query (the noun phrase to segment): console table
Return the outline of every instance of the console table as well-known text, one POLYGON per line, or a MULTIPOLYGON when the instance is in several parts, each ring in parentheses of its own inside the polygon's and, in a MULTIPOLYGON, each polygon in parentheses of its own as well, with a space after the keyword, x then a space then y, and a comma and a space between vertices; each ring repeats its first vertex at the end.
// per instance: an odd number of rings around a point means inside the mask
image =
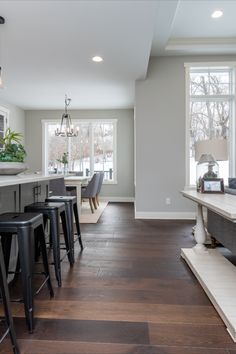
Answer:
POLYGON ((203 220, 202 208, 205 207, 210 210, 233 223, 236 223, 236 197, 229 194, 203 194, 193 190, 182 191, 182 195, 196 203, 197 203, 197 219, 195 233, 195 239, 197 243, 194 247, 189 249, 185 248, 181 248, 181 255, 188 265, 198 280, 224 322, 231 337, 236 343, 236 267, 231 263, 216 249, 207 249, 204 244, 206 239, 206 233, 203 220))

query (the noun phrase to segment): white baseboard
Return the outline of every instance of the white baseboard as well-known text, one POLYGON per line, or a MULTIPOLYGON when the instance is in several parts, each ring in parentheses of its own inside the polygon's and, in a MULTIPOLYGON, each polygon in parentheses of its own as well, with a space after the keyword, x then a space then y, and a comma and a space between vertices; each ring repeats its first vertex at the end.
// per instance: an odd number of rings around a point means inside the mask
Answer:
POLYGON ((99 200, 103 201, 114 202, 134 202, 134 197, 110 197, 106 196, 108 197, 102 196, 104 197, 100 196, 102 197, 99 196, 99 200))
POLYGON ((135 219, 161 219, 180 220, 194 220, 196 219, 196 215, 195 212, 139 212, 135 211, 135 219))

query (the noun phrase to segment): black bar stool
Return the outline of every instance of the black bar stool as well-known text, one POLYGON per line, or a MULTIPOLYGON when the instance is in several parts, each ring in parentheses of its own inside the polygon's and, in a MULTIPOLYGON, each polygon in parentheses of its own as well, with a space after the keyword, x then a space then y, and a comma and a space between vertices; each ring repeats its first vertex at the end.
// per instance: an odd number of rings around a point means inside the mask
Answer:
POLYGON ((73 212, 74 214, 78 239, 80 245, 81 251, 83 250, 83 246, 80 228, 80 227, 77 204, 77 200, 76 196, 52 196, 48 198, 47 197, 46 202, 64 202, 65 204, 66 211, 68 215, 69 222, 71 235, 72 235, 72 243, 76 242, 77 239, 74 239, 74 233, 73 216, 73 212))
POLYGON ((6 272, 5 265, 3 259, 4 259, 3 255, 1 241, 0 244, 0 287, 3 306, 5 315, 5 319, 8 327, 6 331, 2 336, 0 339, 0 344, 8 334, 9 333, 11 341, 14 354, 20 354, 16 338, 15 330, 14 329, 12 316, 10 307, 10 303, 8 287, 6 276, 6 272))
POLYGON ((40 246, 41 248, 43 261, 45 280, 38 291, 42 288, 42 287, 46 282, 52 298, 54 294, 51 283, 48 263, 43 222, 43 215, 34 213, 5 213, 0 215, 0 234, 4 245, 8 245, 6 251, 7 257, 5 254, 6 266, 7 264, 6 270, 8 273, 9 258, 12 235, 17 234, 19 253, 20 266, 21 270, 22 288, 26 320, 31 333, 33 332, 34 324, 34 313, 33 298, 32 279, 34 264, 35 263, 34 254, 35 236, 39 239, 40 246), (4 242, 5 237, 11 242, 4 242))
POLYGON ((64 258, 64 256, 61 260, 60 249, 60 231, 59 220, 61 216, 61 218, 63 231, 66 249, 66 253, 71 266, 73 266, 74 262, 74 256, 73 251, 71 245, 69 234, 69 223, 65 209, 65 204, 63 203, 36 202, 25 207, 25 212, 39 212, 43 214, 44 218, 44 226, 49 219, 50 225, 50 238, 53 251, 54 266, 56 278, 58 282, 58 286, 61 286, 61 262, 64 258))

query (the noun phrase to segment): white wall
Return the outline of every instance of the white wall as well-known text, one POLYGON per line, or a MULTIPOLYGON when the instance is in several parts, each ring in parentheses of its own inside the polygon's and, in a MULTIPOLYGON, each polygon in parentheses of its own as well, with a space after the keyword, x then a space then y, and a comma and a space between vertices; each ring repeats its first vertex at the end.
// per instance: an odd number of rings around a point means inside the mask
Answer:
MULTIPOLYGON (((133 156, 134 152, 133 143, 134 139, 133 124, 133 120, 134 114, 132 109, 123 110, 70 110, 71 119, 117 119, 117 183, 113 185, 103 185, 101 192, 101 196, 105 196, 110 198, 110 200, 128 200, 134 198, 134 158, 133 156)), ((42 168, 42 128, 41 119, 58 119, 60 123, 62 111, 50 110, 31 110, 26 112, 26 149, 28 152, 28 157, 27 161, 32 171, 41 170, 42 168)))
POLYGON ((22 142, 24 145, 25 126, 25 114, 24 110, 16 106, 6 102, 0 99, 0 106, 8 109, 10 113, 9 114, 9 125, 11 129, 17 132, 22 133, 23 137, 22 142))
POLYGON ((184 188, 185 182, 185 75, 184 62, 224 61, 236 61, 236 56, 229 56, 225 57, 217 56, 208 56, 180 57, 171 57, 151 58, 147 78, 145 81, 136 81, 135 104, 136 130, 136 168, 135 166, 136 184, 135 192, 136 200, 136 217, 167 218, 184 218, 193 216, 194 206, 180 195, 180 191, 184 188), (166 205, 166 198, 170 198, 172 204, 166 205))

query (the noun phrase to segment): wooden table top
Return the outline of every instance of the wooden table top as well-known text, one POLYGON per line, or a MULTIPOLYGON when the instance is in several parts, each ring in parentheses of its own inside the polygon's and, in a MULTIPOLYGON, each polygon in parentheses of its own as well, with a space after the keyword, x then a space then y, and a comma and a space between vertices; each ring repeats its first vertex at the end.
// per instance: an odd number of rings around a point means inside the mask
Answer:
POLYGON ((236 197, 235 195, 227 194, 228 193, 222 194, 213 194, 215 193, 210 194, 197 192, 196 190, 185 190, 181 192, 183 196, 206 207, 216 213, 234 222, 236 222, 236 197))

